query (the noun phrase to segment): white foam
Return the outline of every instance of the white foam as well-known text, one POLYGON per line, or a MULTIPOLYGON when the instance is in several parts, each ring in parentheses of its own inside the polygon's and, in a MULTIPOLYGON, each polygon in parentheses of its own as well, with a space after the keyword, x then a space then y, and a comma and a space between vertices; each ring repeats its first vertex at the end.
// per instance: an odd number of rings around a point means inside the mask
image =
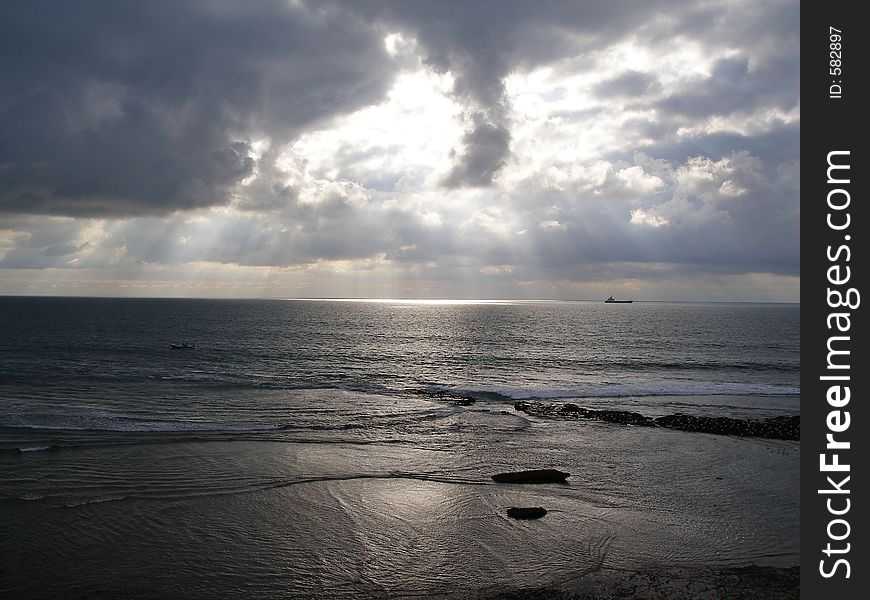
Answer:
POLYGON ((24 447, 18 448, 18 452, 24 453, 44 451, 50 449, 50 446, 35 446, 31 447, 24 447))

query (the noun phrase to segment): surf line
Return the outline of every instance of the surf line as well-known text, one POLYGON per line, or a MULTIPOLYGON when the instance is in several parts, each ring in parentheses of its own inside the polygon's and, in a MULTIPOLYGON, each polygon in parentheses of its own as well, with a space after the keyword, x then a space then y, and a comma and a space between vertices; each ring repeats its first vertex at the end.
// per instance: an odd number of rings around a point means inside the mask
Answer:
POLYGON ((818 490, 819 495, 825 496, 825 508, 830 518, 826 527, 827 541, 821 552, 828 558, 819 560, 819 574, 828 580, 836 575, 849 580, 851 573, 851 566, 849 561, 851 526, 847 516, 851 508, 850 490, 845 487, 851 479, 851 466, 845 462, 852 445, 847 438, 851 422, 850 410, 842 410, 849 405, 851 377, 850 351, 852 342, 850 332, 852 325, 851 312, 860 307, 860 293, 856 288, 848 286, 852 273, 848 263, 851 259, 851 236, 848 232, 851 225, 851 216, 847 209, 852 199, 846 186, 850 185, 850 150, 830 151, 827 156, 827 184, 832 187, 827 194, 827 207, 826 224, 831 231, 841 234, 843 242, 835 248, 831 245, 826 246, 828 263, 826 298, 829 311, 826 320, 828 333, 827 342, 826 373, 820 376, 820 381, 830 383, 825 394, 830 409, 825 418, 827 429, 825 451, 819 455, 819 473, 826 477, 827 487, 818 490))

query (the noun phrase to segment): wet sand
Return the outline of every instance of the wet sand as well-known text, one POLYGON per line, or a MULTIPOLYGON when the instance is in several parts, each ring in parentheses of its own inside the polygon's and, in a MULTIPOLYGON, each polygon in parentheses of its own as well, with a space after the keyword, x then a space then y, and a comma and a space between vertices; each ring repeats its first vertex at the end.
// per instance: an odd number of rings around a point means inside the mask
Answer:
POLYGON ((629 573, 605 570, 584 576, 572 583, 545 589, 523 589, 478 596, 481 600, 703 600, 790 600, 799 598, 799 567, 786 568, 747 566, 743 567, 714 568, 704 567, 629 573))
POLYGON ((373 598, 429 597, 458 598, 796 598, 799 508, 797 494, 799 443, 789 441, 743 438, 602 423, 537 419, 506 411, 471 407, 446 419, 443 436, 429 434, 425 444, 283 442, 279 441, 194 441, 67 449, 2 456, 32 480, 46 469, 70 479, 77 469, 86 469, 79 497, 52 496, 5 499, 0 506, 5 535, 0 544, 4 596, 15 597, 244 598, 248 597, 373 598), (572 474, 565 483, 535 485, 495 483, 490 475, 520 468, 557 468, 572 474), (514 506, 540 506, 549 512, 538 520, 514 520, 506 512, 514 506), (94 481, 102 481, 100 494, 91 491, 94 481))

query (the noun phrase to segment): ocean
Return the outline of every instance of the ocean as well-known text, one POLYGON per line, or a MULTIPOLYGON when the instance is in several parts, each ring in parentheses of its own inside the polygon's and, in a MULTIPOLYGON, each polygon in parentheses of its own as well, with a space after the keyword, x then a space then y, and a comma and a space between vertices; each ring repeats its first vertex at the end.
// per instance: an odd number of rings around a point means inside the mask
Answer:
POLYGON ((567 418, 567 404, 599 415, 636 413, 650 420, 675 415, 723 418, 739 423, 799 415, 799 305, 775 304, 544 302, 469 302, 44 298, 2 297, 0 309, 0 596, 11 598, 128 597, 481 597, 513 590, 563 585, 595 572, 756 565, 787 567, 799 564, 798 440, 633 425, 594 418, 567 418), (552 467, 572 473, 564 485, 495 484, 492 473, 552 467), (516 521, 505 514, 510 506, 543 506, 549 513, 538 521, 516 521), (538 410, 518 410, 517 402, 528 402, 538 410))

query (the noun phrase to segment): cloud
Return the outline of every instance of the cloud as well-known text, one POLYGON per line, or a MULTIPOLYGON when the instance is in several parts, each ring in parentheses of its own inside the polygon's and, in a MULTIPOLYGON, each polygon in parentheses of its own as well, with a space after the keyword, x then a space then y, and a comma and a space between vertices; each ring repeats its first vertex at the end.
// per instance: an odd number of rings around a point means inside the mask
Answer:
POLYGON ((483 116, 478 114, 472 119, 477 122, 465 134, 462 139, 463 149, 455 165, 445 180, 445 185, 450 188, 463 187, 467 186, 478 187, 491 185, 495 176, 505 165, 509 157, 510 131, 504 126, 483 121, 483 116))
POLYGON ((0 211, 85 216, 120 216, 164 213, 229 203, 232 189, 253 172, 249 143, 262 137, 288 142, 306 128, 381 98, 392 78, 392 67, 380 34, 363 22, 333 10, 308 9, 304 5, 274 1, 242 7, 230 2, 105 4, 100 2, 34 4, 25 2, 5 3, 0 28, 0 67, 5 75, 0 91, 0 162, 3 174, 0 189, 0 211))
POLYGON ((657 228, 665 226, 669 224, 668 220, 660 216, 653 214, 642 208, 631 210, 631 215, 630 222, 633 224, 657 228))
POLYGON ((444 295, 464 284, 479 294, 508 290, 523 296, 550 289, 579 294, 605 280, 655 287, 667 277, 746 284, 794 290, 799 263, 799 3, 699 2, 397 2, 341 2, 75 4, 5 3, 0 12, 0 200, 0 268, 10 272, 79 273, 83 280, 178 280, 169 271, 227 273, 250 282, 254 275, 330 290, 334 295, 352 294, 364 288, 444 295))
POLYGON ((615 96, 620 96, 634 98, 641 97, 650 92, 656 92, 659 88, 655 76, 650 73, 645 73, 637 71, 629 70, 611 79, 599 83, 595 86, 594 93, 601 98, 609 98, 615 96))

